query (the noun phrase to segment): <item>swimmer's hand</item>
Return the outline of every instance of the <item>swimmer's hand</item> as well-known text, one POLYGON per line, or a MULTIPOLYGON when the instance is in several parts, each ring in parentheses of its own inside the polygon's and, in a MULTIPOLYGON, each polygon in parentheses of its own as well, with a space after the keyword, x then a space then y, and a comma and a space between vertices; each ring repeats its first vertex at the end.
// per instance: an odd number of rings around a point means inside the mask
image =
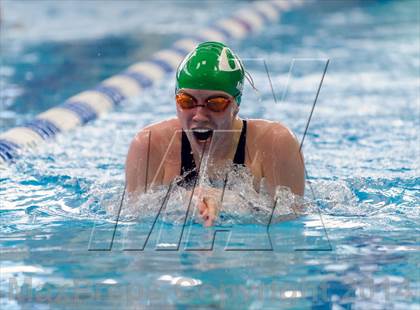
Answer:
POLYGON ((203 197, 203 199, 199 202, 198 206, 198 210, 200 214, 200 215, 204 222, 204 226, 207 227, 213 226, 213 224, 217 217, 219 212, 220 206, 216 200, 214 198, 210 197, 203 197))
MULTIPOLYGON (((194 190, 194 197, 198 200, 197 207, 200 216, 203 221, 205 227, 209 227, 213 225, 218 216, 221 206, 221 197, 222 193, 220 189, 199 187, 194 190)), ((191 193, 189 190, 188 194, 190 195, 191 193)))

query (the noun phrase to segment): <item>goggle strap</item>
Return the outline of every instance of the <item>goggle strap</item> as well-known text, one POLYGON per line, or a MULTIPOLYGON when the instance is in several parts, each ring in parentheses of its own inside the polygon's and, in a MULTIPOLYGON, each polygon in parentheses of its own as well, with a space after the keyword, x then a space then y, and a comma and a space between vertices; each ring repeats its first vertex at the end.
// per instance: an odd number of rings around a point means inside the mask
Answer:
POLYGON ((247 72, 246 70, 244 75, 247 80, 251 86, 255 91, 259 93, 258 89, 255 86, 254 80, 253 79, 251 75, 248 71, 247 72))

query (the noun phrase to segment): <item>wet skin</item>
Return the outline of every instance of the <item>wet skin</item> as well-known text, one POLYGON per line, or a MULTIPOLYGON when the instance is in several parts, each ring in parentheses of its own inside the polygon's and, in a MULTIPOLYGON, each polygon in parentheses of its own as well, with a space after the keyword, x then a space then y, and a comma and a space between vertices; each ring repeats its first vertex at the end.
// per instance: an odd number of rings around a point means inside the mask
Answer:
MULTIPOLYGON (((127 156, 126 167, 127 192, 132 193, 140 193, 154 186, 171 183, 179 174, 181 163, 181 130, 185 131, 190 143, 195 162, 199 166, 202 153, 208 154, 215 170, 228 160, 232 160, 237 147, 242 126, 242 120, 237 116, 239 108, 233 98, 223 91, 183 89, 180 90, 195 98, 198 106, 191 109, 183 109, 176 104, 177 117, 147 126, 137 134, 131 145, 127 156), (223 112, 215 112, 206 107, 206 100, 215 96, 223 96, 233 100, 223 112), (194 135, 194 131, 201 131, 201 136, 194 135), (203 135, 209 135, 204 141, 203 135)), ((273 197, 278 186, 288 186, 294 194, 303 195, 305 182, 303 158, 299 150, 299 145, 292 133, 281 123, 264 120, 248 120, 246 147, 245 165, 253 175, 255 191, 259 191, 259 181, 265 177, 268 188, 273 197)), ((210 226, 216 218, 220 207, 221 192, 215 188, 206 189, 201 188, 193 190, 198 199, 198 209, 203 220, 205 226, 210 226)))

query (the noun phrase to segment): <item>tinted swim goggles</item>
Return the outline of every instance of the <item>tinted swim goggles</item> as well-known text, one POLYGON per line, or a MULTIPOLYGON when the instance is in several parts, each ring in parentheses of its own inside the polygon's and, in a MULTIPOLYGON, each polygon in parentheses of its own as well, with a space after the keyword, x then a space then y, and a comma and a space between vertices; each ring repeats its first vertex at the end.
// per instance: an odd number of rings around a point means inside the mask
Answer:
POLYGON ((183 109, 192 109, 201 106, 207 107, 210 111, 217 112, 221 112, 225 110, 229 105, 232 101, 232 99, 221 96, 217 96, 211 97, 205 100, 204 104, 198 104, 197 100, 193 97, 183 92, 176 93, 176 103, 183 109))

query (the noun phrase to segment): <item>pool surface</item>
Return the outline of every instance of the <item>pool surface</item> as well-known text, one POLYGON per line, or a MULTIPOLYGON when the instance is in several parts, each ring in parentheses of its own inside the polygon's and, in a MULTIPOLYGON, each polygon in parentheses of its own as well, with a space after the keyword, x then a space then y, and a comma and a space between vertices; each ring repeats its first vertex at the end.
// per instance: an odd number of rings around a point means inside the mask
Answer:
MULTIPOLYGON (((0 309, 148 308, 317 309, 418 309, 420 302, 419 244, 420 192, 419 162, 420 82, 420 4, 416 1, 317 1, 285 13, 280 21, 241 42, 228 43, 242 57, 254 80, 258 93, 247 84, 239 115, 245 118, 264 118, 280 121, 289 126, 301 140, 328 59, 328 67, 303 146, 308 176, 305 197, 310 212, 302 217, 271 223, 268 232, 264 224, 246 215, 226 213, 230 230, 240 237, 229 242, 231 246, 243 249, 226 251, 227 233, 217 233, 213 250, 186 249, 185 237, 176 251, 176 238, 182 229, 179 213, 159 219, 144 248, 153 219, 153 206, 159 206, 163 195, 152 196, 136 221, 122 219, 115 230, 115 219, 107 210, 119 207, 124 187, 124 162, 129 144, 136 132, 147 124, 173 116, 175 112, 173 98, 174 76, 170 75, 138 98, 132 98, 110 114, 44 144, 24 155, 14 164, 0 170, 1 258, 0 309)), ((196 6, 188 2, 105 2, 99 7, 96 2, 44 1, 19 2, 3 1, 2 12, 0 86, 0 132, 14 127, 83 90, 170 45, 182 35, 194 35, 194 29, 249 4, 244 1, 217 2, 205 1, 196 6), (41 22, 34 25, 27 23, 27 17, 34 11, 41 22)), ((210 241, 214 229, 204 230, 199 223, 187 224, 184 237, 191 231, 210 241)))

